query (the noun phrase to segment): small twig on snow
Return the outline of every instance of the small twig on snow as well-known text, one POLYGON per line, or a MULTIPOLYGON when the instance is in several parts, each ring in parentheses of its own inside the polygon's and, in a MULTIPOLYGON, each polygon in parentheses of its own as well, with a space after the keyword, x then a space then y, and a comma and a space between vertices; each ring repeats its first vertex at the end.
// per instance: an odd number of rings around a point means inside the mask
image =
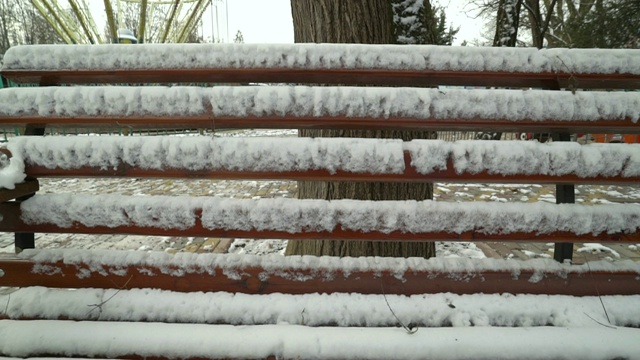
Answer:
POLYGON ((410 328, 402 322, 392 309, 388 301, 384 290, 384 286, 382 285, 381 284, 382 294, 387 306, 392 314, 400 325, 401 325, 408 334, 413 334, 417 332, 418 331, 418 327, 414 327, 410 328))
POLYGON ((577 79, 574 74, 571 70, 562 59, 558 56, 556 56, 557 58, 564 66, 569 74, 570 75, 568 81, 568 87, 571 91, 573 95, 575 95, 577 88, 577 79))
POLYGON ((94 307, 86 314, 89 315, 93 310, 97 309, 99 309, 99 313, 98 317, 100 317, 102 312, 102 306, 115 297, 120 291, 124 290, 132 279, 133 275, 132 274, 125 284, 121 287, 112 295, 107 299, 98 304, 91 304, 87 306, 94 307))
POLYGON ((608 328, 614 329, 618 329, 614 326, 605 324, 595 319, 585 312, 584 313, 585 315, 598 324, 608 328))
MULTIPOLYGON (((596 286, 594 282, 594 287, 596 291, 598 297, 609 325, 612 325, 606 308, 604 304, 601 296, 598 289, 597 284, 596 286)), ((589 262, 587 259, 586 255, 584 255, 585 261, 587 265, 589 271, 589 275, 590 275, 592 280, 594 279, 593 274, 591 270, 589 262)), ((588 316, 593 320, 604 326, 607 326, 595 320, 588 315, 586 316, 588 316)))
POLYGON ((8 297, 4 312, 4 314, 8 316, 8 309, 10 301, 10 298, 11 294, 8 294, 8 297))

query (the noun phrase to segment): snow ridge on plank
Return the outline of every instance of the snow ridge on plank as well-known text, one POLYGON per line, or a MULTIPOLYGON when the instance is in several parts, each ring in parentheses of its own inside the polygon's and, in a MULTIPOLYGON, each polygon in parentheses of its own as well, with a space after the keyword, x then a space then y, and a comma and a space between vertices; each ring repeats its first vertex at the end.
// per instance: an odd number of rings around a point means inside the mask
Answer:
POLYGON ((199 69, 249 68, 253 69, 280 68, 303 69, 382 69, 452 71, 534 72, 567 73, 640 74, 640 51, 621 49, 561 49, 464 47, 409 45, 310 44, 145 44, 129 47, 114 45, 33 45, 12 47, 5 53, 3 71, 14 70, 104 70, 199 69))
POLYGON ((457 174, 475 174, 485 171, 491 174, 499 174, 504 176, 518 174, 533 175, 537 174, 559 176, 574 174, 582 178, 603 176, 607 177, 621 175, 625 177, 640 176, 640 145, 630 144, 599 144, 581 145, 575 142, 557 143, 543 143, 524 141, 488 141, 466 140, 451 142, 436 140, 415 140, 404 143, 404 147, 411 155, 411 164, 420 174, 428 174, 438 170, 447 170, 447 160, 452 159, 454 169, 457 174))
POLYGON ((609 177, 617 176, 628 177, 640 177, 640 144, 600 144, 582 145, 575 143, 541 143, 521 141, 467 141, 447 142, 439 140, 415 140, 408 142, 391 139, 317 138, 222 138, 198 136, 190 137, 175 137, 171 136, 141 137, 101 136, 98 142, 92 137, 73 137, 49 136, 45 137, 18 137, 10 140, 8 147, 12 154, 10 166, 0 172, 2 184, 20 179, 13 173, 23 173, 25 165, 41 166, 50 169, 78 169, 84 167, 115 169, 122 165, 157 170, 182 169, 193 171, 254 171, 275 172, 325 170, 332 174, 337 171, 374 174, 401 174, 405 171, 404 152, 409 152, 412 166, 418 173, 427 175, 439 171, 447 170, 451 162, 456 173, 476 174, 482 172, 504 176, 518 174, 532 175, 537 174, 557 176, 576 175, 582 178, 609 177))
POLYGON ((379 174, 401 174, 404 170, 403 141, 387 139, 331 138, 234 138, 199 136, 180 137, 170 136, 142 137, 100 136, 97 142, 95 137, 80 137, 48 136, 44 137, 23 137, 13 138, 8 146, 14 159, 26 164, 42 166, 49 168, 76 169, 87 166, 103 169, 114 168, 124 164, 145 169, 163 170, 170 169, 238 171, 268 171, 272 172, 326 170, 332 173, 339 171, 379 174))
POLYGON ((608 328, 597 324, 590 327, 542 327, 526 328, 478 327, 423 329, 410 336, 401 328, 360 328, 312 327, 285 324, 256 326, 149 323, 49 321, 21 321, 5 320, 0 323, 0 352, 5 356, 22 357, 58 355, 95 358, 144 357, 235 359, 256 359, 272 357, 291 359, 301 358, 328 359, 420 359, 426 357, 440 359, 492 359, 497 357, 515 359, 561 359, 570 357, 588 360, 605 359, 633 359, 640 351, 640 344, 637 340, 640 330, 628 328, 608 328))
POLYGON ((429 201, 384 201, 271 199, 245 200, 210 197, 127 196, 113 195, 75 196, 71 194, 37 195, 20 204, 22 220, 27 224, 54 224, 61 228, 72 228, 76 222, 88 227, 103 226, 109 228, 128 226, 183 230, 193 228, 200 220, 204 229, 231 231, 273 231, 294 234, 331 232, 338 229, 355 232, 388 234, 397 231, 406 235, 445 232, 459 234, 467 232, 504 235, 522 233, 543 235, 558 232, 566 232, 579 235, 631 234, 640 231, 640 206, 600 205, 594 206, 536 203, 527 204, 465 203, 452 203, 429 201))
POLYGON ((76 86, 72 87, 30 87, 4 89, 0 94, 0 121, 27 116, 49 118, 168 117, 209 119, 215 125, 215 118, 278 117, 317 118, 345 117, 351 120, 358 119, 503 119, 511 121, 516 125, 518 121, 598 121, 629 120, 636 124, 640 116, 640 92, 582 92, 530 90, 436 89, 413 88, 353 87, 258 86, 180 87, 94 87, 76 86))
MULTIPOLYGON (((395 314, 402 319, 409 319, 414 326, 433 327, 505 326, 509 327, 560 326, 593 326, 593 320, 583 314, 600 317, 599 321, 606 323, 599 300, 596 296, 578 297, 520 294, 481 294, 461 295, 449 293, 410 295, 375 294, 369 295, 340 293, 291 295, 278 293, 274 294, 254 295, 224 292, 202 292, 180 293, 155 289, 76 289, 71 292, 66 289, 54 289, 39 287, 21 288, 9 295, 0 294, 0 303, 8 302, 5 315, 13 319, 45 319, 56 320, 62 317, 69 320, 131 321, 180 323, 197 323, 244 325, 287 324, 303 324, 307 326, 336 326, 397 327, 397 319, 388 310, 384 298, 393 305, 395 314), (87 305, 100 303, 105 299, 110 299, 101 306, 100 310, 87 311, 87 305)), ((607 304, 607 312, 613 326, 640 326, 640 295, 624 296, 603 296, 602 301, 607 304)))
MULTIPOLYGON (((145 267, 158 268, 164 275, 181 276, 187 273, 205 273, 213 276, 220 268, 229 276, 234 277, 244 269, 253 268, 263 269, 268 274, 280 274, 290 271, 308 270, 325 274, 330 277, 339 272, 346 274, 354 272, 390 272, 400 280, 406 272, 427 272, 457 274, 475 274, 489 271, 510 273, 516 279, 524 272, 532 272, 537 279, 541 279, 547 274, 554 274, 558 276, 575 273, 580 274, 594 271, 611 272, 634 272, 640 274, 640 263, 628 260, 614 262, 596 261, 581 265, 565 264, 549 259, 531 259, 522 261, 495 259, 445 258, 428 258, 348 257, 283 256, 279 255, 213 254, 177 253, 107 250, 51 249, 25 249, 18 257, 32 262, 46 273, 47 266, 59 262, 69 265, 74 265, 79 272, 76 276, 81 276, 81 269, 86 266, 91 272, 104 273, 108 268, 145 267)), ((114 271, 114 275, 125 276, 114 271)), ((300 282, 305 279, 294 278, 300 282)))

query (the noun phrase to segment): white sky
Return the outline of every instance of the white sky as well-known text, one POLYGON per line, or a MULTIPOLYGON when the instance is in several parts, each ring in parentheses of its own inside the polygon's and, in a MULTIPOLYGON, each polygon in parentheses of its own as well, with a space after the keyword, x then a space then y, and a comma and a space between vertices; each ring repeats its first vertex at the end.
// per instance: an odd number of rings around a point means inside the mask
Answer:
MULTIPOLYGON (((293 43, 293 28, 291 16, 290 0, 228 0, 230 38, 233 39, 236 32, 240 30, 243 34, 246 43, 293 43)), ((442 0, 440 4, 447 7, 447 21, 461 28, 454 44, 459 44, 464 40, 471 41, 476 38, 480 38, 481 22, 473 18, 473 6, 467 5, 470 0, 442 0)), ((218 0, 217 2, 221 10, 225 6, 218 0)), ((223 25, 224 18, 220 15, 221 25, 223 25)), ((210 32, 205 26, 205 33, 210 32)))
MULTIPOLYGON (((214 7, 206 10, 203 16, 203 34, 205 39, 211 38, 214 33, 216 38, 221 38, 226 42, 233 41, 236 33, 240 29, 246 43, 293 43, 293 27, 291 15, 290 0, 213 0, 214 7), (217 26, 212 26, 212 19, 218 18, 217 26), (225 20, 228 13, 228 28, 225 20), (228 3, 228 10, 224 7, 228 3)), ((447 8, 447 20, 455 26, 461 27, 454 44, 458 45, 464 40, 471 41, 476 38, 480 38, 481 22, 472 18, 473 12, 473 6, 467 5, 470 0, 441 0, 441 4, 447 8)), ((98 28, 104 28, 100 23, 104 21, 104 8, 101 1, 90 1, 94 18, 99 23, 98 28)))

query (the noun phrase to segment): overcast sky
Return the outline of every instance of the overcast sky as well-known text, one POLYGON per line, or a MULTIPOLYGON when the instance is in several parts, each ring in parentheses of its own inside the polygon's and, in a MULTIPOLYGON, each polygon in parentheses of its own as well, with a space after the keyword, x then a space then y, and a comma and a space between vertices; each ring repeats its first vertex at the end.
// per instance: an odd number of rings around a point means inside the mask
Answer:
MULTIPOLYGON (((213 33, 215 38, 221 38, 226 42, 233 41, 236 33, 240 29, 246 43, 293 43, 293 27, 291 15, 290 0, 213 0, 214 6, 208 9, 203 16, 203 27, 202 31, 205 39, 211 38, 213 33), (224 8, 226 2, 229 8, 224 8), (226 21, 228 15, 228 25, 226 21)), ((459 26, 460 30, 454 44, 459 44, 464 40, 471 41, 476 38, 480 38, 480 22, 472 18, 472 7, 467 5, 470 0, 441 0, 441 5, 446 6, 447 12, 447 20, 455 26, 459 26)), ((104 28, 105 19, 103 1, 90 1, 93 15, 97 22, 100 29, 104 28)))
MULTIPOLYGON (((266 43, 270 42, 281 43, 288 43, 293 42, 293 28, 291 16, 290 0, 228 0, 230 39, 234 38, 235 33, 239 30, 243 33, 245 42, 266 43)), ((448 22, 453 22, 454 26, 459 26, 460 30, 455 43, 460 44, 464 39, 471 41, 475 38, 480 38, 480 31, 481 23, 471 17, 473 13, 473 7, 468 5, 468 0, 442 0, 441 5, 446 6, 448 22)), ((219 10, 223 10, 224 6, 219 2, 219 10)), ((221 22, 225 20, 218 11, 221 22)), ((205 26, 205 31, 212 31, 205 26)))

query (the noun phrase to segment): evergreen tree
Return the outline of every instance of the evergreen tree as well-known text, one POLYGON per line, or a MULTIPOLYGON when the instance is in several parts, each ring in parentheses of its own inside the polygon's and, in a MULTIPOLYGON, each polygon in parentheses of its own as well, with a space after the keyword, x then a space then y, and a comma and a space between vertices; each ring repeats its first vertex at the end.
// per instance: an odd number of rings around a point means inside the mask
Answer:
POLYGON ((577 3, 573 0, 562 0, 557 16, 553 19, 552 24, 556 29, 552 37, 548 38, 550 45, 579 48, 611 48, 638 47, 637 41, 640 36, 640 0, 588 0, 577 3))
POLYGON ((243 35, 239 29, 236 34, 233 42, 236 43, 244 43, 244 39, 243 35))
POLYGON ((397 43, 402 44, 420 44, 451 45, 459 29, 447 24, 445 9, 439 6, 434 9, 428 0, 392 0, 392 6, 394 18, 394 32, 397 43))

